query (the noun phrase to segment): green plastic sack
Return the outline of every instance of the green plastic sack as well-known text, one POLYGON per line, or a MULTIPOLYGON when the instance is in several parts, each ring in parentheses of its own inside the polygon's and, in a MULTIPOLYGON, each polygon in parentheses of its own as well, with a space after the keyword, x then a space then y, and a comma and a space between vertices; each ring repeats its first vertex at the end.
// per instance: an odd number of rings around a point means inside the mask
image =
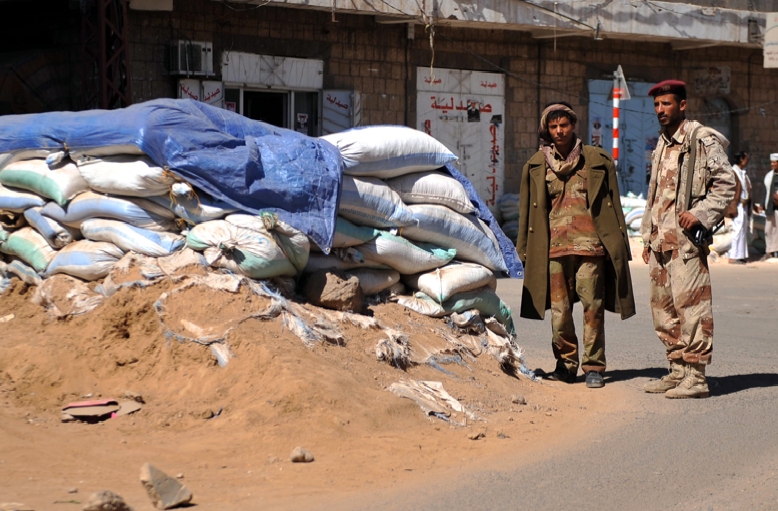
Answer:
POLYGON ((46 239, 31 227, 26 227, 10 234, 5 242, 0 243, 0 251, 10 255, 15 255, 31 266, 39 273, 44 272, 56 255, 56 251, 51 248, 46 239))
POLYGON ((0 243, 2 243, 6 241, 8 239, 9 233, 6 231, 1 227, 0 228, 0 243))
POLYGON ((34 159, 13 162, 0 171, 0 182, 5 186, 13 187, 30 191, 53 200, 61 206, 65 206, 71 199, 80 193, 89 190, 89 185, 80 174, 77 166, 72 163, 61 163, 50 167, 44 160, 34 159))

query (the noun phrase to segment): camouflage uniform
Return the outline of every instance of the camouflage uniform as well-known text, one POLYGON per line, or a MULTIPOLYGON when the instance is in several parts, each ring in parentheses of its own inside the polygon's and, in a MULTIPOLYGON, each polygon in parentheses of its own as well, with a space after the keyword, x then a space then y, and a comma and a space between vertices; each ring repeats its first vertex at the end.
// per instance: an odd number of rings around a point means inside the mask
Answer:
POLYGON ((587 170, 582 160, 571 175, 561 178, 550 169, 546 170, 546 183, 551 205, 549 216, 550 241, 549 250, 549 271, 552 326, 552 347, 559 368, 562 364, 575 375, 579 366, 578 343, 572 313, 572 307, 576 296, 580 299, 584 312, 584 332, 583 337, 584 351, 582 366, 584 372, 593 371, 604 372, 606 363, 604 349, 604 310, 605 250, 596 230, 588 207, 587 188, 587 170))
POLYGON ((688 209, 684 203, 687 183, 687 167, 691 132, 698 127, 697 141, 698 145, 696 162, 692 180, 691 207, 687 210, 695 216, 706 229, 711 230, 721 219, 735 192, 735 178, 724 150, 729 143, 722 135, 693 121, 685 120, 671 138, 662 132, 652 160, 652 172, 647 199, 647 212, 644 216, 641 231, 645 245, 650 247, 650 296, 654 327, 660 339, 666 346, 668 361, 682 361, 687 364, 710 364, 712 354, 713 326, 711 284, 707 261, 708 250, 694 245, 678 223, 679 216, 688 209))

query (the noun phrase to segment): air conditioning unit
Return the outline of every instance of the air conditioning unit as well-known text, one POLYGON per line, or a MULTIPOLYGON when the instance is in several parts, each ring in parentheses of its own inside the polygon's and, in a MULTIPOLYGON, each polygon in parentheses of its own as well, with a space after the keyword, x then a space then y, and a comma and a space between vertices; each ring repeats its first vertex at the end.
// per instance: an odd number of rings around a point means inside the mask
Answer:
POLYGON ((170 44, 167 62, 167 67, 169 74, 174 75, 197 76, 209 76, 214 74, 213 69, 213 42, 208 42, 198 41, 178 40, 170 44))

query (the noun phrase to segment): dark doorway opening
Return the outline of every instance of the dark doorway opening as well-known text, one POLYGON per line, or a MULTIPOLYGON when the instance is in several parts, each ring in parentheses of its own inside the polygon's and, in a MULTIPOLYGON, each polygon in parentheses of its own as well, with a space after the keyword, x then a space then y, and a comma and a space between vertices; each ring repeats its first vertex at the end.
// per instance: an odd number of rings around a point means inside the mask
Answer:
POLYGON ((289 128, 288 121, 288 113, 289 94, 285 92, 274 92, 244 91, 243 96, 244 104, 243 113, 246 117, 268 123, 278 127, 289 128))

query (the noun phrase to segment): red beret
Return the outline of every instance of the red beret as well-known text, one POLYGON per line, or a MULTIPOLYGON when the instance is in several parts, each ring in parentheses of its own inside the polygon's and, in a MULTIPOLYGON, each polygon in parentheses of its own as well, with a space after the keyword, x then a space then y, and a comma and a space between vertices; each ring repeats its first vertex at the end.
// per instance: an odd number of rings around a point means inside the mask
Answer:
POLYGON ((681 89, 685 89, 687 85, 683 82, 678 80, 667 80, 661 82, 657 84, 649 90, 648 95, 654 97, 661 95, 673 93, 681 89))

